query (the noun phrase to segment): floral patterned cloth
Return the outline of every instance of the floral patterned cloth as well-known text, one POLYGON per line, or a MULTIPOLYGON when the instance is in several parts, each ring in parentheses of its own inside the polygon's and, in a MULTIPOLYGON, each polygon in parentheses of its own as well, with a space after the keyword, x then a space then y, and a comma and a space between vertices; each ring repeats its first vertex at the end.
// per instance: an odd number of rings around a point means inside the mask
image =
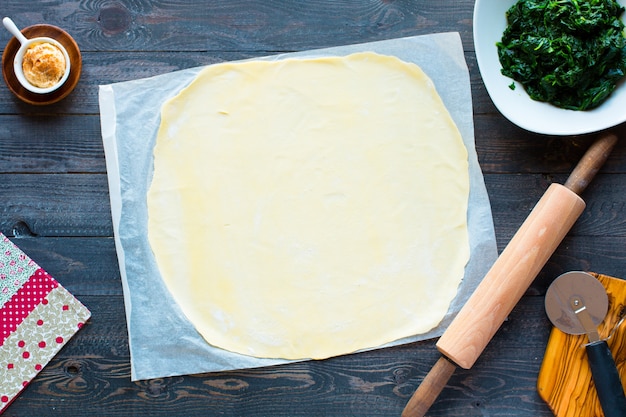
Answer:
POLYGON ((0 232, 0 414, 5 409, 90 317, 90 312, 70 293, 0 232))

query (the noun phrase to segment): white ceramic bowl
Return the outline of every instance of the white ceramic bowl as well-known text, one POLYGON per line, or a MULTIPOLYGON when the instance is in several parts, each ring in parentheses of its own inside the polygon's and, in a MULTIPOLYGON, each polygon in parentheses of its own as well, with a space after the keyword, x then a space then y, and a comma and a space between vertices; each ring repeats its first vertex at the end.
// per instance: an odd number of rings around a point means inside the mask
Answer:
MULTIPOLYGON (((576 135, 599 131, 616 125, 626 121, 626 84, 623 80, 608 99, 594 110, 579 111, 562 109, 547 103, 532 100, 525 91, 522 85, 517 82, 514 91, 509 87, 513 80, 501 74, 501 65, 498 58, 496 42, 500 41, 507 25, 505 12, 518 1, 514 0, 476 0, 473 19, 473 32, 475 48, 479 69, 488 93, 497 109, 509 120, 520 127, 532 132, 551 135, 576 135)), ((619 4, 626 5, 626 0, 618 0, 619 4)), ((626 12, 621 19, 626 19, 626 12)))
POLYGON ((14 59, 14 72, 18 80, 22 86, 33 93, 46 94, 54 91, 61 87, 67 79, 70 73, 71 68, 69 55, 64 46, 54 39, 46 37, 38 37, 36 38, 28 39, 26 42, 22 43, 14 59), (65 60, 65 70, 61 79, 55 85, 45 88, 40 88, 30 83, 25 76, 23 70, 22 63, 26 52, 30 47, 40 43, 48 43, 54 45, 62 52, 65 60))
POLYGON ((42 94, 50 93, 60 88, 70 76, 71 66, 69 55, 65 47, 55 39, 47 37, 38 37, 27 39, 15 24, 9 17, 4 17, 2 22, 6 29, 16 37, 20 44, 20 47, 16 53, 13 64, 14 72, 17 79, 22 86, 33 93, 42 94), (31 47, 40 43, 48 43, 53 45, 59 49, 62 53, 65 61, 65 70, 60 80, 52 86, 44 88, 37 87, 29 82, 23 71, 23 62, 26 51, 31 47))

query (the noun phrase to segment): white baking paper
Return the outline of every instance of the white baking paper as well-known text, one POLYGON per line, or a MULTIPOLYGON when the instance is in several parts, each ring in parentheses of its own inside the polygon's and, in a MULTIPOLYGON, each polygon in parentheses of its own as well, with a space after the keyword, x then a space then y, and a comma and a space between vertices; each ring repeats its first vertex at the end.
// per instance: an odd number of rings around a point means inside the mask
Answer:
MULTIPOLYGON (((172 298, 162 281, 147 239, 147 213, 146 196, 152 175, 152 151, 160 121, 161 105, 191 82, 202 68, 198 67, 144 79, 100 86, 99 95, 102 134, 106 158, 115 239, 124 293, 131 359, 131 379, 136 380, 274 365, 287 362, 283 360, 259 359, 230 352, 210 346, 187 320, 172 298)), ((419 65, 432 80, 461 133, 469 154, 470 192, 468 219, 471 253, 463 281, 447 315, 439 326, 428 333, 393 342, 387 346, 439 337, 496 259, 497 253, 491 210, 475 149, 470 82, 459 33, 442 33, 278 55, 256 59, 276 60, 297 57, 341 56, 356 52, 369 51, 393 56, 419 65)))

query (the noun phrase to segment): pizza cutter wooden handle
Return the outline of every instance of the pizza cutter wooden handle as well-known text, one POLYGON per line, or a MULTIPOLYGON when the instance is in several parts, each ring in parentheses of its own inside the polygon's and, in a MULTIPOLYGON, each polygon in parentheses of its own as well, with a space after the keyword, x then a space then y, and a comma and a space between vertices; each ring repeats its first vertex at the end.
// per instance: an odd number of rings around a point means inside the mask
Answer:
POLYGON ((586 203, 576 194, 583 191, 608 157, 617 140, 615 135, 605 135, 596 141, 581 160, 564 186, 557 184, 552 184, 498 258, 470 298, 436 344, 438 350, 448 358, 441 358, 424 380, 403 411, 402 417, 423 417, 452 375, 456 365, 468 369, 473 365, 495 333, 561 242, 584 209, 586 203))

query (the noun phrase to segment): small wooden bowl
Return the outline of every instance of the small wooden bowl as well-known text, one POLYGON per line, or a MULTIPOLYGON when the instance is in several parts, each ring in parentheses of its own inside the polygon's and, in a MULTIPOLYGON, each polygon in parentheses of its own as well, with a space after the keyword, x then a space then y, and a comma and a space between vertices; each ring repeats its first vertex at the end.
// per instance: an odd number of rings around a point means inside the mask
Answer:
POLYGON ((59 101, 67 96, 75 87, 79 80, 82 68, 82 58, 78 45, 68 33, 56 26, 44 24, 40 24, 23 28, 22 32, 26 38, 43 37, 48 37, 56 40, 64 46, 68 53, 70 60, 71 70, 68 78, 62 86, 53 92, 42 94, 33 93, 22 86, 15 75, 13 67, 13 61, 16 54, 20 47, 19 41, 14 37, 10 39, 5 48, 2 57, 2 71, 5 82, 12 93, 25 102, 34 105, 48 105, 59 101))

